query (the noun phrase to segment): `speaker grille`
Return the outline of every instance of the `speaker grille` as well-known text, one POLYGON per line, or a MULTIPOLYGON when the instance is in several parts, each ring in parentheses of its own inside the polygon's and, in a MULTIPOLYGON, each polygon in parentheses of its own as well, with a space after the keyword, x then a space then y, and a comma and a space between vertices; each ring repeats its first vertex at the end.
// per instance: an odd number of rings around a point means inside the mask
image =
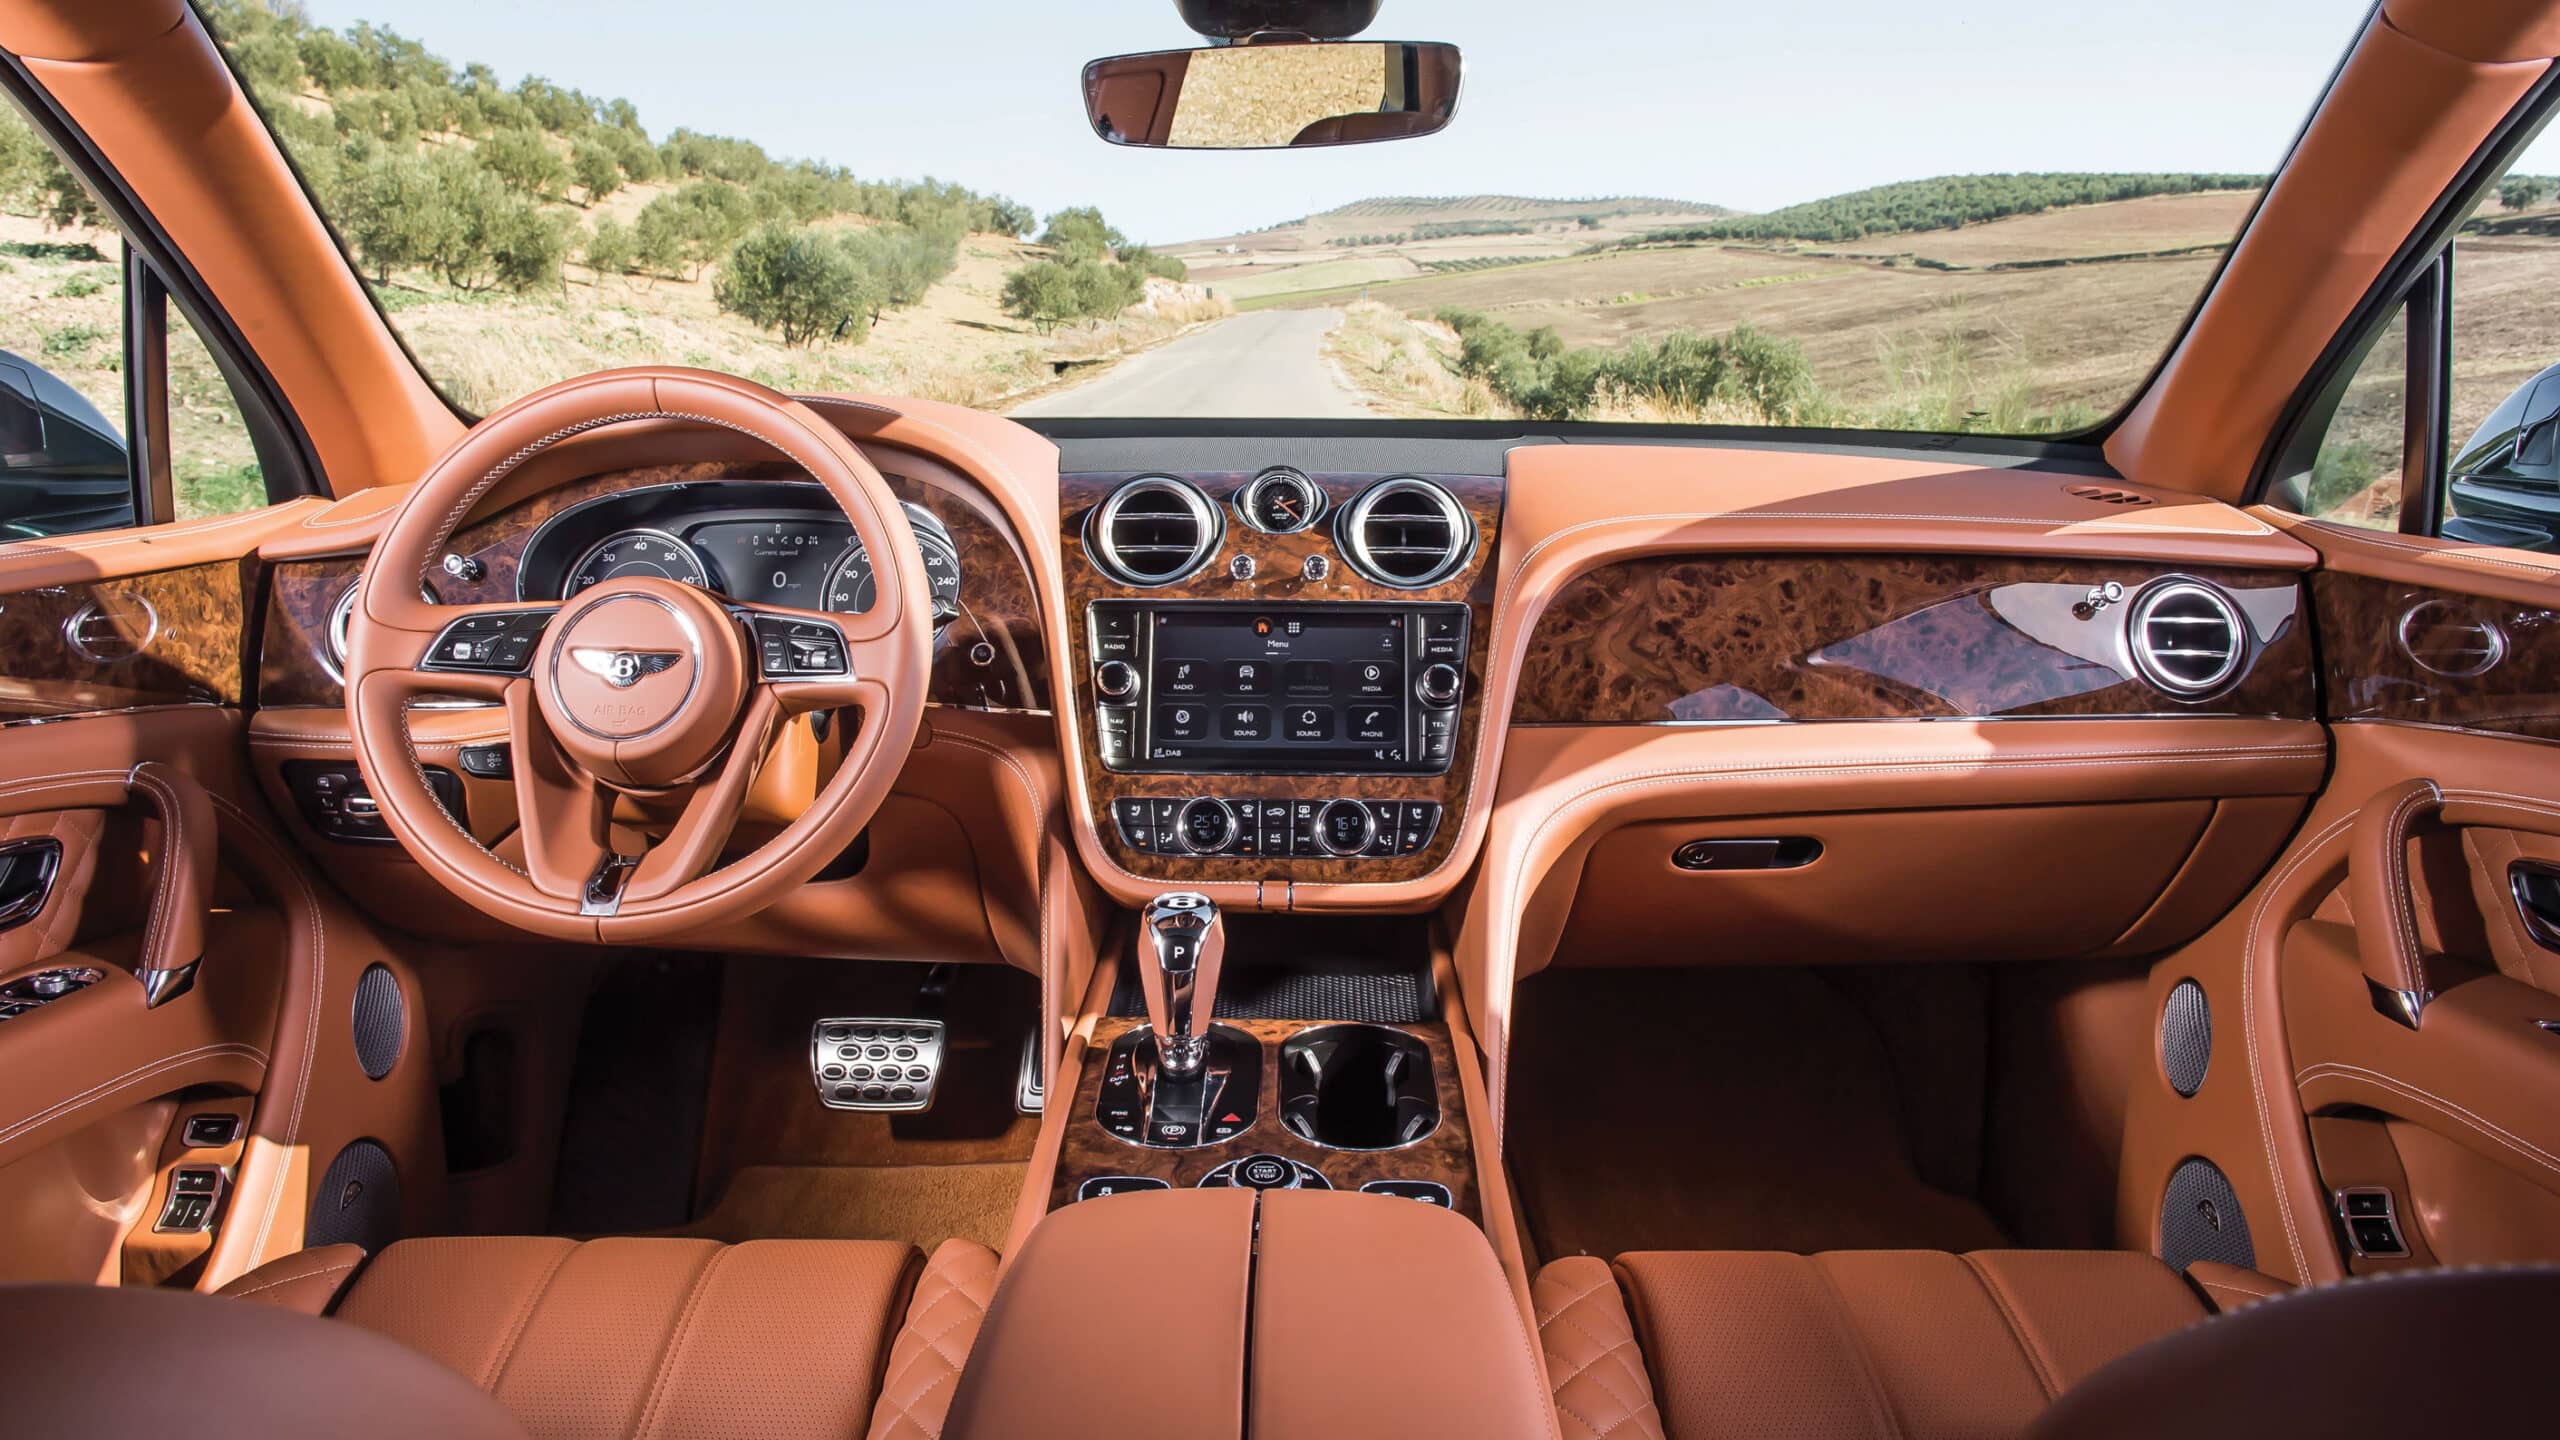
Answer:
POLYGON ((2192 1156, 2177 1167, 2166 1188, 2160 1224, 2159 1252, 2164 1262, 2181 1271, 2196 1260, 2210 1260, 2255 1269, 2254 1250, 2237 1196, 2226 1176, 2208 1160, 2192 1156))
POLYGON ((405 1007, 396 976, 387 967, 375 963, 362 974, 356 987, 352 1013, 353 1044, 359 1063, 369 1078, 380 1081, 396 1064, 405 1038, 405 1007))
POLYGON ((2160 1051, 2164 1071, 2173 1089, 2182 1097, 2192 1097, 2203 1084, 2210 1064, 2212 1037, 2209 1003, 2199 984, 2187 978, 2175 985, 2166 1000, 2161 1022, 2160 1051))
POLYGON ((375 1254, 398 1237, 400 1225, 400 1183, 394 1159, 382 1145, 367 1138, 350 1143, 332 1162, 315 1192, 306 1229, 305 1247, 354 1243, 375 1254))

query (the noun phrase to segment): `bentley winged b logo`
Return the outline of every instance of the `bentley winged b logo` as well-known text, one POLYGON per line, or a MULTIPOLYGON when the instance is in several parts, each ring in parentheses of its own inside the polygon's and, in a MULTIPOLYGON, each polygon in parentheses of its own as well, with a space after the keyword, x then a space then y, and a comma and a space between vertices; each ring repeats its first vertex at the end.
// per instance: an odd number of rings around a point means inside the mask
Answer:
POLYGON ((583 668, 599 676, 616 688, 628 688, 642 678, 663 672, 675 665, 682 657, 680 652, 619 650, 591 647, 572 647, 569 656, 583 668))

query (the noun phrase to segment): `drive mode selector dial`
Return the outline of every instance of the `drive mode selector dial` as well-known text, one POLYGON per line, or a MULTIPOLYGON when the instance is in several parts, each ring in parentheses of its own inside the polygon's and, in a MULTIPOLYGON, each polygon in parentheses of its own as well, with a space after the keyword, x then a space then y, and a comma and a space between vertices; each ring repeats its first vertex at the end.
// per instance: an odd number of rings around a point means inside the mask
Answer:
POLYGON ((1366 851, 1376 837, 1376 822, 1369 806, 1357 800, 1337 799, 1326 804, 1318 813, 1316 833, 1318 844, 1329 854, 1336 857, 1354 856, 1366 851))
POLYGON ((1179 812, 1178 828, 1185 847, 1194 854, 1213 854, 1225 850, 1237 838, 1238 824, 1233 811, 1221 800, 1203 797, 1188 801, 1179 812))

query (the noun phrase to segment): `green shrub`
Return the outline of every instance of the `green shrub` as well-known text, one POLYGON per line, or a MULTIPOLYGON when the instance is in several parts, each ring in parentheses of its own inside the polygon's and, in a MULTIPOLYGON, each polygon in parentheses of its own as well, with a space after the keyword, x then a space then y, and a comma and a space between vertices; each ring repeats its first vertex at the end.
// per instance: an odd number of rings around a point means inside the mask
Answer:
POLYGON ((1743 325, 1719 337, 1683 331, 1636 341, 1619 353, 1568 347, 1552 327, 1523 332, 1473 311, 1442 309, 1434 317, 1457 332, 1461 343, 1455 367, 1461 375, 1483 379, 1497 396, 1534 420, 1572 420, 1587 417, 1605 385, 1691 411, 1719 405, 1745 411, 1772 425, 1802 423, 1823 404, 1810 367, 1796 343, 1743 325))
POLYGON ((580 253, 581 261, 600 276, 626 274, 634 268, 636 261, 636 243, 632 229, 610 215, 599 218, 586 237, 580 253))
POLYGON ((983 228, 986 232, 1018 238, 1028 233, 1037 222, 1033 211, 1028 207, 1009 199, 998 197, 989 201, 983 228))
POLYGON ((73 274, 58 285, 51 293, 54 298, 84 298, 98 294, 107 288, 107 282, 95 273, 82 272, 73 274))
POLYGON ((624 177, 617 155, 608 143, 583 137, 573 145, 569 161, 569 173, 585 193, 585 204, 592 206, 619 189, 624 177))
MULTIPOLYGON (((636 118, 633 128, 615 127, 601 131, 602 142, 610 147, 625 177, 633 183, 645 183, 658 177, 661 172, 658 151, 636 127, 636 118)), ((627 107, 628 101, 612 102, 627 107)))
POLYGON ((94 344, 109 337, 110 330, 85 322, 76 322, 47 332, 41 342, 41 352, 46 359, 58 362, 70 363, 80 361, 94 344))
POLYGON ((1124 243, 1124 237, 1106 222, 1097 207, 1072 207, 1052 214, 1037 243, 1056 248, 1060 260, 1098 260, 1124 243))
POLYGON ((786 345, 803 345, 827 338, 866 339, 871 315, 878 308, 877 281, 836 238, 812 229, 768 223, 747 234, 730 252, 713 286, 718 307, 766 328, 779 330, 786 345))
POLYGON ((1144 246, 1129 246, 1122 249, 1119 257, 1122 263, 1138 270, 1142 276, 1150 276, 1176 282, 1187 282, 1188 274, 1187 266, 1177 258, 1158 254, 1144 246))
POLYGON ((1001 294, 1005 312, 1030 323, 1044 333, 1070 321, 1112 318, 1143 296, 1145 275, 1132 267, 1090 259, 1076 258, 1036 261, 1009 274, 1001 294))
POLYGON ((381 151, 344 174, 336 200, 337 217, 343 234, 363 262, 370 266, 378 282, 387 282, 394 270, 428 264, 435 255, 449 222, 439 176, 415 155, 381 151))
POLYGON ((715 180, 696 181, 649 201, 635 221, 635 253, 642 267, 655 273, 693 278, 708 261, 725 252, 759 222, 751 197, 739 187, 715 180))
POLYGON ((473 153, 476 160, 510 189, 531 199, 544 202, 560 200, 568 180, 568 169, 542 132, 528 128, 499 130, 479 142, 473 153))

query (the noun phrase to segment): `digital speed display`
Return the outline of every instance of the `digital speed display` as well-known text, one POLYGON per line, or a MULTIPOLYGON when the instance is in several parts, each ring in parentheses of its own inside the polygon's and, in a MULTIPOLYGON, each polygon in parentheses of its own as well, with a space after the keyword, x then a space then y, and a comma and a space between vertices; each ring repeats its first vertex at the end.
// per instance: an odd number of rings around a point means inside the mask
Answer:
POLYGON ((783 605, 813 610, 828 609, 824 599, 830 570, 854 543, 850 524, 798 517, 784 520, 710 523, 694 528, 689 538, 721 579, 724 593, 742 602, 783 605))

